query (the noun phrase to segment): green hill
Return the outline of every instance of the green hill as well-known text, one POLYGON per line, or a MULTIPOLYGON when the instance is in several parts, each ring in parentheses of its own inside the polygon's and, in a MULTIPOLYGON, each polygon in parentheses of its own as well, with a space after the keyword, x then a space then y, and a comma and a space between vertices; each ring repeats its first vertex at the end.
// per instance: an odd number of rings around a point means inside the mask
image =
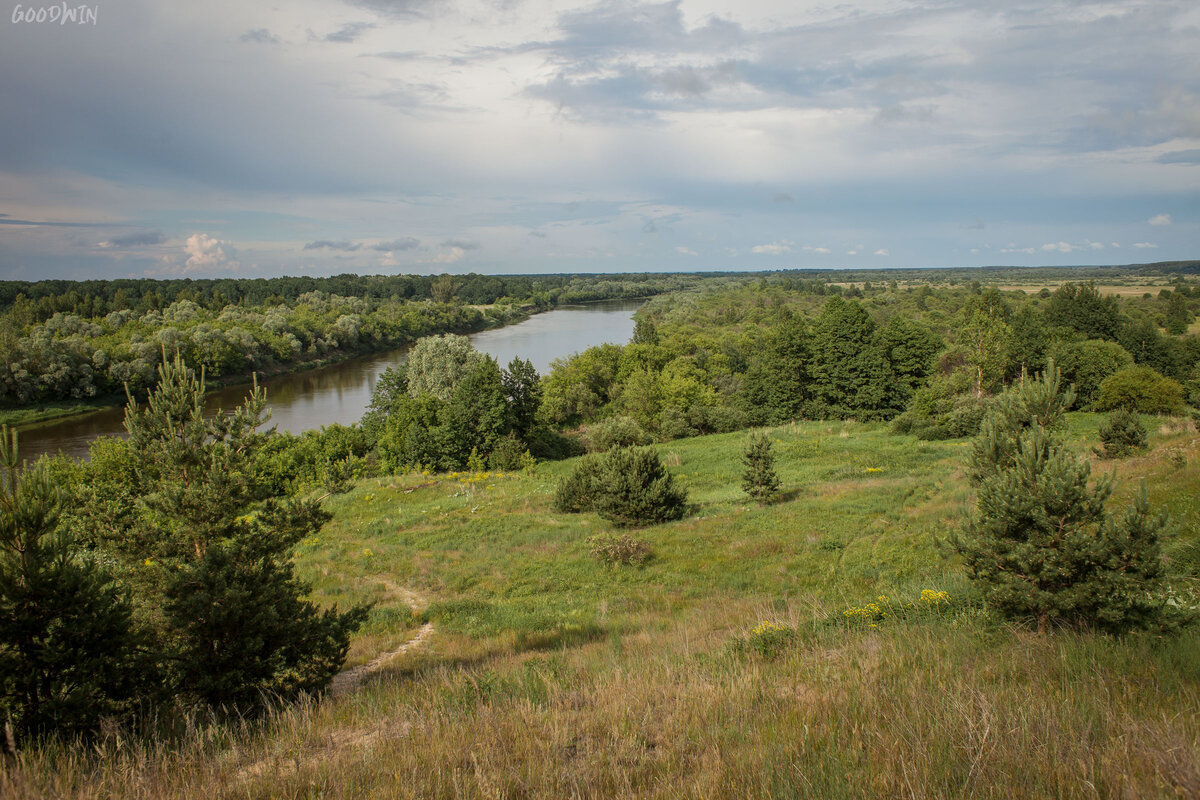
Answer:
MULTIPOLYGON (((2 795, 193 797, 922 797, 1194 797, 1200 789, 1200 635, 1117 637, 1062 631, 1043 636, 987 617, 958 566, 936 542, 959 524, 970 497, 962 473, 965 442, 919 442, 875 424, 810 422, 769 429, 783 486, 781 502, 759 507, 738 489, 743 433, 678 440, 657 448, 694 503, 684 520, 631 532, 653 549, 645 566, 607 566, 591 556, 588 538, 611 530, 594 514, 568 515, 552 510, 553 488, 574 462, 544 463, 528 473, 416 474, 368 480, 327 501, 336 518, 296 553, 321 602, 376 601, 370 619, 353 644, 348 670, 323 700, 287 709, 256 725, 207 727, 162 751, 112 737, 99 745, 103 760, 55 759, 50 751, 26 752, 0 785, 2 795)), ((1114 463, 1124 481, 1113 502, 1125 502, 1144 475, 1154 503, 1168 505, 1178 523, 1166 549, 1193 586, 1200 566, 1200 442, 1190 425, 1158 426, 1148 455, 1114 463)), ((1082 453, 1095 443, 1100 415, 1071 414, 1071 439, 1082 453)))

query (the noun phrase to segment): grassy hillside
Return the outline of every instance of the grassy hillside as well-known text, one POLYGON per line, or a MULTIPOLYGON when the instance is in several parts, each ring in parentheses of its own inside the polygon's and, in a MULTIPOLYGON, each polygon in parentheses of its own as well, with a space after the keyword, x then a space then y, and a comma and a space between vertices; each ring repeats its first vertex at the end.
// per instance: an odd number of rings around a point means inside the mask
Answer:
MULTIPOLYGON (((606 567, 590 556, 587 537, 610 530, 598 516, 557 514, 550 505, 555 484, 573 462, 543 464, 530 474, 419 474, 368 480, 327 502, 336 519, 298 549, 297 560, 321 602, 377 601, 370 620, 353 645, 349 665, 362 667, 321 702, 283 711, 264 723, 183 735, 182 748, 158 751, 110 736, 97 759, 74 756, 50 766, 54 753, 27 753, 0 780, 4 797, 482 797, 1194 797, 1200 794, 1200 636, 1115 638, 1066 632, 1043 636, 989 619, 939 539, 957 527, 970 499, 962 473, 965 442, 924 442, 888 434, 882 424, 806 423, 770 429, 785 490, 782 502, 764 508, 746 500, 739 489, 741 433, 674 441, 658 448, 695 503, 685 520, 632 533, 652 545, 655 557, 643 567, 606 567)), ((1170 506, 1178 523, 1168 547, 1177 569, 1200 575, 1200 441, 1192 426, 1149 420, 1155 428, 1150 453, 1114 464, 1123 482, 1115 501, 1125 502, 1140 476, 1148 477, 1152 501, 1170 506)), ((1082 452, 1095 442, 1100 415, 1072 414, 1070 439, 1082 452)))

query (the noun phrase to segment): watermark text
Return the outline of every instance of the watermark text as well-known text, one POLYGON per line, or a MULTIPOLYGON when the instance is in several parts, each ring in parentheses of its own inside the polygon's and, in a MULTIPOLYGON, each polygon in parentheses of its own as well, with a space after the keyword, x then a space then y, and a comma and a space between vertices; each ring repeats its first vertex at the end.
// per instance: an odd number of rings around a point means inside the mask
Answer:
POLYGON ((70 5, 63 2, 57 5, 37 7, 30 7, 19 4, 15 5, 12 13, 11 20, 13 24, 57 24, 98 25, 98 6, 80 5, 70 5))

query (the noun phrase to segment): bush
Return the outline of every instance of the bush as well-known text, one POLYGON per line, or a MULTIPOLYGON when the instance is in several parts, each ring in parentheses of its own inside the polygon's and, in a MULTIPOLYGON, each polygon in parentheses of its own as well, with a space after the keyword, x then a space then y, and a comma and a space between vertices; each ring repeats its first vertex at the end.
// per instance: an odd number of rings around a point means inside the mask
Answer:
POLYGON ((1093 408, 1098 411, 1108 411, 1122 408, 1146 414, 1178 414, 1184 411, 1183 388, 1178 382, 1162 375, 1149 367, 1135 366, 1115 373, 1104 379, 1100 386, 1093 408))
POLYGON ((664 410, 660 416, 659 431, 661 438, 667 441, 695 436, 700 433, 689 421, 687 414, 677 408, 672 407, 664 410))
POLYGON ((647 445, 651 443, 652 439, 636 420, 628 416, 615 416, 595 424, 588 429, 584 437, 589 449, 595 452, 605 452, 615 447, 626 447, 647 445))
POLYGON ((763 621, 758 625, 744 638, 735 638, 732 643, 732 651, 740 655, 745 655, 753 653, 765 659, 770 659, 777 656, 796 639, 796 631, 786 625, 770 621, 763 621))
POLYGON ((1105 458, 1120 458, 1146 448, 1147 444, 1147 432, 1136 413, 1124 408, 1120 408, 1109 415, 1099 428, 1099 435, 1104 449, 1095 449, 1095 452, 1105 458))
POLYGON ((724 406, 694 406, 687 414, 688 425, 701 433, 725 433, 743 429, 750 425, 749 415, 740 408, 724 406))
POLYGON ((600 462, 593 505, 596 512, 613 524, 622 527, 659 523, 682 518, 686 512, 687 495, 685 491, 677 486, 653 448, 618 448, 609 452, 600 462))
POLYGON ((512 432, 499 439, 488 459, 488 464, 492 470, 511 471, 521 469, 523 465, 523 457, 527 451, 526 445, 513 433, 512 432))
POLYGON ((586 541, 590 546, 590 553, 597 561, 611 566, 626 565, 639 566, 649 561, 653 554, 652 549, 648 542, 634 538, 626 533, 619 536, 609 534, 591 537, 586 541))
POLYGON ((907 410, 892 421, 891 430, 896 433, 909 433, 923 440, 937 440, 974 436, 978 431, 987 408, 987 400, 975 395, 971 376, 961 370, 946 377, 935 376, 915 392, 907 410))
POLYGON ((555 493, 553 504, 555 510, 567 513, 580 513, 593 510, 597 487, 596 483, 601 459, 600 455, 590 454, 582 457, 571 473, 560 481, 555 493))

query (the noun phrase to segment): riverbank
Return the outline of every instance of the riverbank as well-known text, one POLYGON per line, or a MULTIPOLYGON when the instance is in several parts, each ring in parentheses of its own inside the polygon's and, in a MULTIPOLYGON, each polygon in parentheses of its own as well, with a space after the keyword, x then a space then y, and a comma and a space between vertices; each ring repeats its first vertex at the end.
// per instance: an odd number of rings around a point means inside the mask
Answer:
MULTIPOLYGON (((304 357, 295 361, 270 364, 256 369, 240 371, 217 377, 206 376, 207 395, 225 388, 252 384, 257 379, 260 383, 272 379, 314 371, 358 358, 395 350, 412 343, 411 339, 375 343, 370 347, 338 348, 314 357, 304 357)), ((128 399, 124 393, 112 393, 83 400, 69 401, 55 401, 41 405, 0 408, 0 425, 26 429, 40 424, 124 407, 128 399)), ((495 306, 472 306, 482 314, 485 324, 479 327, 449 329, 432 335, 451 333, 466 335, 518 324, 543 311, 530 304, 514 308, 514 313, 502 320, 488 316, 486 312, 495 306)))
MULTIPOLYGON (((259 385, 265 387, 271 412, 271 423, 280 431, 298 434, 334 424, 351 425, 359 421, 370 403, 377 379, 385 370, 404 361, 410 341, 395 347, 384 346, 370 351, 337 352, 257 373, 259 385)), ((640 302, 621 301, 558 307, 534 314, 530 308, 520 317, 505 314, 509 324, 484 326, 477 320, 469 337, 475 347, 505 365, 514 357, 527 358, 542 375, 548 371, 554 360, 602 343, 628 341, 634 331, 632 316, 640 302)), ((42 421, 27 415, 20 424, 22 457, 33 460, 43 455, 61 453, 74 458, 88 458, 91 442, 102 436, 124 436, 124 394, 105 399, 93 398, 72 408, 51 410, 42 421), (61 416, 63 410, 85 412, 61 416)), ((246 373, 210 380, 205 400, 205 413, 234 408, 244 401, 251 375, 246 373)))

